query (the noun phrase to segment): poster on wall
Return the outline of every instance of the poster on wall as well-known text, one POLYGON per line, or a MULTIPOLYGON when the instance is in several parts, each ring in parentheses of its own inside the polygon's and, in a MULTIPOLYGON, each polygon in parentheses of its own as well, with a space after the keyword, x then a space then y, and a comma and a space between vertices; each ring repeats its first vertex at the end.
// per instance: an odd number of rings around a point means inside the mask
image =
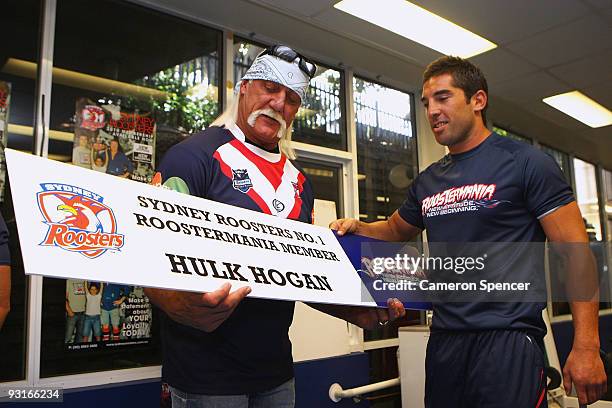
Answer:
POLYGON ((124 346, 139 344, 148 344, 151 337, 152 313, 152 306, 142 287, 136 286, 130 286, 104 282, 97 282, 74 279, 66 279, 66 328, 64 342, 69 350, 124 346))
POLYGON ((129 112, 116 105, 102 105, 85 98, 79 98, 76 103, 76 123, 72 163, 78 166, 147 183, 151 181, 155 167, 155 160, 156 124, 150 114, 129 112))
POLYGON ((6 166, 5 153, 4 151, 7 145, 8 139, 8 131, 9 113, 11 89, 11 84, 6 82, 0 81, 0 203, 4 201, 6 174, 6 166))
MULTIPOLYGON (((155 140, 156 132, 154 120, 146 114, 122 111, 119 106, 97 104, 86 98, 78 98, 76 105, 76 121, 72 163, 81 167, 146 183, 150 183, 155 167, 155 140)), ((65 345, 71 350, 141 344, 147 344, 151 339, 152 306, 142 287, 123 285, 105 282, 95 282, 69 278, 66 282, 66 318, 65 345)))

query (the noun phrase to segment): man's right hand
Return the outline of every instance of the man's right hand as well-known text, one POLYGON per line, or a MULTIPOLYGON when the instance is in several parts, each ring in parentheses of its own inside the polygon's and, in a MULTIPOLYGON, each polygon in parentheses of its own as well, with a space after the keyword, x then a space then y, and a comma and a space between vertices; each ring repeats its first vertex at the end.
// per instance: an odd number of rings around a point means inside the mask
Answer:
POLYGON ((212 292, 204 293, 199 293, 154 289, 148 288, 144 290, 147 296, 171 318, 177 322, 207 332, 211 332, 218 328, 232 313, 238 305, 251 291, 251 287, 244 287, 230 293, 231 284, 226 283, 217 290, 212 292))
POLYGON ((329 228, 336 230, 338 235, 342 236, 346 234, 356 234, 381 240, 391 242, 403 242, 411 240, 421 232, 421 229, 406 222, 399 214, 397 210, 387 219, 370 223, 363 222, 356 219, 348 218, 339 219, 330 223, 329 228))
POLYGON ((330 229, 336 230, 338 235, 342 236, 346 234, 351 234, 356 233, 359 227, 360 220, 349 218, 343 218, 332 222, 329 226, 330 229))

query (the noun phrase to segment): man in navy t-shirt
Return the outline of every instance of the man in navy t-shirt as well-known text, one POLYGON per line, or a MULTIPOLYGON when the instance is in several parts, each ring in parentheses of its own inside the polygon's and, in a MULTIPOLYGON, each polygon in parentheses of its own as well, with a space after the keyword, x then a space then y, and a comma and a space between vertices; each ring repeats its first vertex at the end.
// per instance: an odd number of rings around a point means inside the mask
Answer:
MULTIPOLYGON (((580 213, 570 189, 552 158, 531 146, 491 133, 486 127, 485 114, 488 100, 486 79, 479 69, 467 61, 456 57, 443 57, 428 66, 424 74, 422 101, 437 142, 448 147, 450 153, 430 166, 415 179, 403 204, 388 220, 369 224, 350 219, 338 220, 331 225, 341 234, 355 233, 389 241, 407 241, 426 229, 429 243, 445 243, 445 247, 467 247, 466 243, 535 242, 587 243, 588 239, 580 213)), ((434 314, 427 351, 425 403, 427 407, 546 407, 546 381, 542 340, 547 330, 540 314, 547 304, 530 302, 472 302, 434 302, 434 314)), ((573 382, 581 404, 595 402, 605 391, 606 378, 599 355, 598 304, 594 297, 591 302, 572 302, 575 331, 574 344, 563 371, 565 388, 569 392, 573 382)), ((512 256, 485 272, 508 276, 514 274, 530 275, 534 281, 542 281, 544 253, 540 250, 529 263, 523 258, 533 255, 532 247, 513 244, 512 256)), ((569 270, 595 271, 592 256, 588 255, 582 264, 566 256, 569 270)))
MULTIPOLYGON (((314 195, 309 179, 293 164, 293 153, 288 145, 292 122, 304 98, 309 81, 316 73, 316 66, 287 46, 273 46, 261 53, 242 79, 233 103, 209 128, 172 147, 166 154, 153 181, 177 191, 279 217, 312 223, 314 195)), ((163 379, 170 385, 173 407, 293 408, 294 402, 293 364, 288 330, 293 318, 294 302, 246 298, 251 288, 244 287, 230 293, 230 284, 225 284, 219 290, 203 294, 152 289, 144 289, 151 301, 162 309, 163 379)), ((404 313, 403 306, 398 302, 389 302, 390 311, 374 309, 316 306, 366 328, 398 317, 404 313)))

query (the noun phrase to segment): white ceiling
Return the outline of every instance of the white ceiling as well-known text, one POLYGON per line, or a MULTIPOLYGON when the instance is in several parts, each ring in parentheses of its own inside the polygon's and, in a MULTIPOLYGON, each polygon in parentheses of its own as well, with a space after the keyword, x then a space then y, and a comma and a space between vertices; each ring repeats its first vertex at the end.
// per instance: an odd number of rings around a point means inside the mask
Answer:
MULTIPOLYGON (((594 130, 542 103, 542 98, 577 88, 612 111, 612 0, 411 0, 417 4, 498 44, 499 48, 472 58, 488 77, 491 99, 490 117, 497 123, 509 127, 516 132, 531 137, 612 169, 612 126, 594 130)), ((420 92, 420 79, 423 67, 442 54, 332 8, 338 0, 131 0, 178 13, 190 18, 230 29, 242 35, 250 34, 257 40, 287 43, 328 64, 352 67, 356 73, 375 78, 414 92, 420 92)), ((371 3, 376 7, 384 7, 384 0, 371 3)))

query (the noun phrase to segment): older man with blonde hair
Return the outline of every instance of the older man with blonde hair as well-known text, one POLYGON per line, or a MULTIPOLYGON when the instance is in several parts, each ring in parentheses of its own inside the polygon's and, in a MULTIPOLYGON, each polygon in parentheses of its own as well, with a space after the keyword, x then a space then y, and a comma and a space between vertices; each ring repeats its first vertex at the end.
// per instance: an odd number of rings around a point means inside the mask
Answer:
MULTIPOLYGON (((206 130, 194 135, 170 149, 162 161, 156 180, 177 191, 276 216, 311 223, 315 195, 309 180, 291 161, 295 156, 290 147, 291 125, 306 95, 307 87, 317 68, 313 63, 287 46, 278 45, 266 49, 257 57, 237 87, 237 94, 226 111, 206 130)), ((294 407, 293 364, 288 330, 293 318, 294 302, 246 298, 251 289, 245 286, 231 293, 229 283, 216 291, 202 294, 151 289, 146 290, 147 295, 165 313, 162 323, 163 353, 163 378, 171 387, 173 407, 265 407, 294 407)), ((382 309, 317 306, 364 327, 372 327, 404 315, 403 305, 397 301, 389 301, 389 311, 382 309)))

